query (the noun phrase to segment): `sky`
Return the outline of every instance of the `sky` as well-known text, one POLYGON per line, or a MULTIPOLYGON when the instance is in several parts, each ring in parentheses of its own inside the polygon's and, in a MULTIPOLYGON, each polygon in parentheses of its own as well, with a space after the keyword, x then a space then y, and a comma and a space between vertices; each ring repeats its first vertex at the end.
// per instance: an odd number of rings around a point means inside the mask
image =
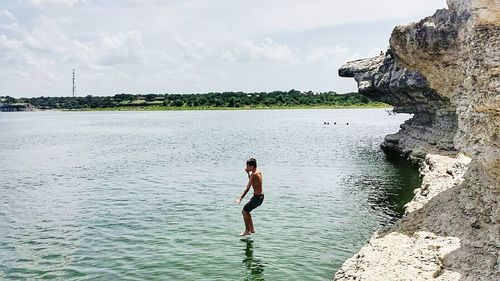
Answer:
POLYGON ((332 91, 343 93, 357 90, 355 80, 338 77, 337 69, 347 61, 376 55, 387 48, 391 31, 395 26, 416 21, 446 7, 446 0, 350 0, 107 0, 0 0, 0 96, 24 97, 47 96, 70 96, 72 92, 72 70, 76 69, 76 96, 96 95, 101 96, 122 93, 197 93, 231 91, 251 92, 295 89, 315 92, 332 91))

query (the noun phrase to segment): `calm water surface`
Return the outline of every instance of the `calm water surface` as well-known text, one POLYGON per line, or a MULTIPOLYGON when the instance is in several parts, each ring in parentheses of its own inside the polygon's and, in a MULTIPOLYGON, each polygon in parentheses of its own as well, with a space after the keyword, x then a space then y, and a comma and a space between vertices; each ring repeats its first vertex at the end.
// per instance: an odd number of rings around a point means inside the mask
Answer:
POLYGON ((384 135, 395 132, 408 115, 389 116, 381 109, 349 109, 342 110, 183 111, 161 112, 62 112, 0 113, 0 279, 114 280, 330 280, 341 264, 364 244, 374 230, 392 223, 401 213, 403 204, 411 198, 413 189, 419 186, 418 173, 405 163, 388 161, 378 147, 384 135), (256 157, 264 176, 265 203, 253 212, 256 234, 250 239, 241 239, 237 236, 243 229, 241 207, 232 203, 242 191, 247 180, 243 165, 248 157, 256 157))

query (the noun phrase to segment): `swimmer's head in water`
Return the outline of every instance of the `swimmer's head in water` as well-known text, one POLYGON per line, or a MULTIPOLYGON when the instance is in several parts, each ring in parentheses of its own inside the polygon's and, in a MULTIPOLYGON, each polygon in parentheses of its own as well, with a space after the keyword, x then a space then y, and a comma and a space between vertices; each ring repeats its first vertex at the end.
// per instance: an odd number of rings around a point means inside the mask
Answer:
POLYGON ((251 158, 249 159, 248 159, 246 163, 247 167, 257 168, 257 162, 255 158, 251 158))

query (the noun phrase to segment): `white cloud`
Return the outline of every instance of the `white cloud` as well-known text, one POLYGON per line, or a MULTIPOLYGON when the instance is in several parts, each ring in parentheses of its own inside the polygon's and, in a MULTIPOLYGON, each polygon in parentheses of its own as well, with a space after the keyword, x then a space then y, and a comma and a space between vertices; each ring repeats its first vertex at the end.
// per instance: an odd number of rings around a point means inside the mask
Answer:
POLYGON ((407 0, 360 0, 352 2, 329 0, 256 0, 252 1, 218 0, 188 0, 178 1, 154 2, 144 8, 150 19, 164 17, 165 25, 160 25, 163 29, 171 30, 177 34, 182 34, 191 39, 198 37, 217 40, 233 40, 243 36, 249 36, 242 39, 265 37, 276 33, 289 32, 296 32, 355 23, 365 23, 388 20, 403 19, 411 17, 416 20, 423 16, 432 14, 436 8, 441 8, 445 6, 446 0, 423 0, 419 1, 407 0))
POLYGON ((83 1, 85 0, 26 0, 30 3, 37 6, 57 6, 70 7, 74 7, 76 4, 85 2, 83 1))
POLYGON ((335 58, 341 57, 345 57, 345 55, 349 53, 349 49, 339 46, 315 46, 312 50, 307 56, 307 60, 312 62, 319 61, 329 60, 335 58))
POLYGON ((98 55, 98 63, 103 65, 134 64, 139 63, 144 60, 145 50, 140 32, 135 30, 123 33, 120 33, 114 36, 107 36, 101 35, 101 45, 99 49, 97 49, 98 55))
POLYGON ((3 18, 4 17, 12 21, 15 21, 16 19, 14 15, 9 11, 5 9, 1 9, 0 12, 0 18, 3 18))
POLYGON ((22 42, 19 41, 15 39, 9 39, 6 35, 2 34, 0 36, 0 49, 3 51, 16 51, 22 48, 22 42))
MULTIPOLYGON (((18 63, 24 61, 24 54, 22 54, 23 44, 22 42, 16 39, 12 39, 3 34, 0 34, 0 53, 2 53, 0 60, 3 61, 3 64, 8 63, 18 63)), ((1 68, 4 68, 4 65, 2 65, 1 68)))
POLYGON ((336 68, 348 59, 366 57, 372 49, 385 45, 387 40, 373 41, 377 38, 388 38, 395 23, 406 23, 431 14, 434 10, 445 6, 445 0, 379 0, 360 0, 355 3, 329 0, 239 0, 128 0, 114 1, 84 0, 13 0, 0 3, 0 71, 9 72, 9 78, 0 76, 0 91, 8 91, 16 96, 51 95, 66 93, 71 87, 71 70, 77 67, 80 91, 95 94, 110 94, 114 92, 175 91, 184 92, 221 90, 247 90, 300 89, 345 91, 340 86, 345 80, 352 84, 350 90, 355 89, 355 83, 350 80, 336 78, 336 68), (32 80, 28 84, 11 78, 21 73, 32 80), (47 83, 45 79, 52 79, 53 83, 47 83))
POLYGON ((175 44, 181 48, 183 56, 188 59, 193 59, 198 60, 204 58, 208 53, 208 51, 206 45, 198 42, 188 42, 181 38, 177 37, 172 40, 175 44))
POLYGON ((81 77, 99 83, 112 75, 120 79, 130 81, 131 73, 115 69, 115 65, 122 65, 140 63, 149 58, 145 48, 139 31, 133 31, 114 33, 93 37, 85 42, 73 37, 74 34, 66 33, 65 30, 68 20, 59 18, 55 19, 43 15, 32 20, 32 24, 16 30, 11 30, 12 37, 0 33, 0 73, 4 73, 3 80, 0 76, 0 87, 8 85, 15 87, 20 91, 39 91, 43 88, 48 89, 53 93, 62 93, 66 92, 67 87, 63 86, 67 83, 68 75, 73 67, 87 74, 81 77), (32 77, 29 84, 24 83, 27 76, 32 77), (12 82, 4 81, 8 76, 12 82))
POLYGON ((18 70, 4 69, 0 68, 0 70, 3 75, 7 75, 20 77, 24 79, 29 78, 29 75, 26 73, 22 71, 18 70))
POLYGON ((60 23, 53 19, 46 16, 42 15, 34 21, 34 26, 24 33, 24 38, 26 43, 29 47, 40 50, 53 53, 61 54, 67 51, 71 44, 71 40, 61 29, 60 23))
POLYGON ((7 31, 14 31, 19 29, 19 26, 16 17, 8 10, 4 9, 0 9, 0 29, 7 31))
POLYGON ((248 40, 243 41, 237 46, 232 49, 225 54, 225 57, 231 59, 244 62, 262 62, 285 63, 292 63, 296 61, 296 57, 293 51, 286 45, 277 43, 270 38, 266 38, 260 42, 256 42, 248 40))
POLYGON ((34 21, 35 25, 21 35, 26 46, 39 56, 46 56, 50 57, 57 56, 58 60, 79 64, 93 65, 97 64, 107 66, 121 64, 133 64, 141 62, 144 58, 145 50, 140 32, 136 30, 107 35, 101 33, 100 37, 92 41, 83 42, 75 38, 71 38, 69 34, 65 33, 62 28, 66 24, 65 20, 57 20, 43 15, 34 21))
POLYGON ((31 75, 35 74, 36 76, 41 78, 40 82, 46 83, 48 81, 56 82, 56 75, 50 71, 50 68, 54 66, 55 62, 51 58, 47 58, 33 54, 22 41, 12 38, 8 38, 5 34, 0 34, 0 53, 4 54, 0 58, 0 70, 3 74, 11 76, 14 79, 20 79, 24 80, 31 75))

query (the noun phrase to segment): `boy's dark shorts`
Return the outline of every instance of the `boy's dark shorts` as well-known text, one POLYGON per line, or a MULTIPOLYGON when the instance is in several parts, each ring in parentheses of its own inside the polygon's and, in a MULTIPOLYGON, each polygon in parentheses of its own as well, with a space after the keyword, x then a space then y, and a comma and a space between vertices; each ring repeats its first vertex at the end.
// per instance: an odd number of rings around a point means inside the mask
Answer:
POLYGON ((264 199, 264 194, 263 194, 256 196, 254 195, 250 200, 243 208, 244 211, 246 212, 250 212, 262 204, 264 199))

